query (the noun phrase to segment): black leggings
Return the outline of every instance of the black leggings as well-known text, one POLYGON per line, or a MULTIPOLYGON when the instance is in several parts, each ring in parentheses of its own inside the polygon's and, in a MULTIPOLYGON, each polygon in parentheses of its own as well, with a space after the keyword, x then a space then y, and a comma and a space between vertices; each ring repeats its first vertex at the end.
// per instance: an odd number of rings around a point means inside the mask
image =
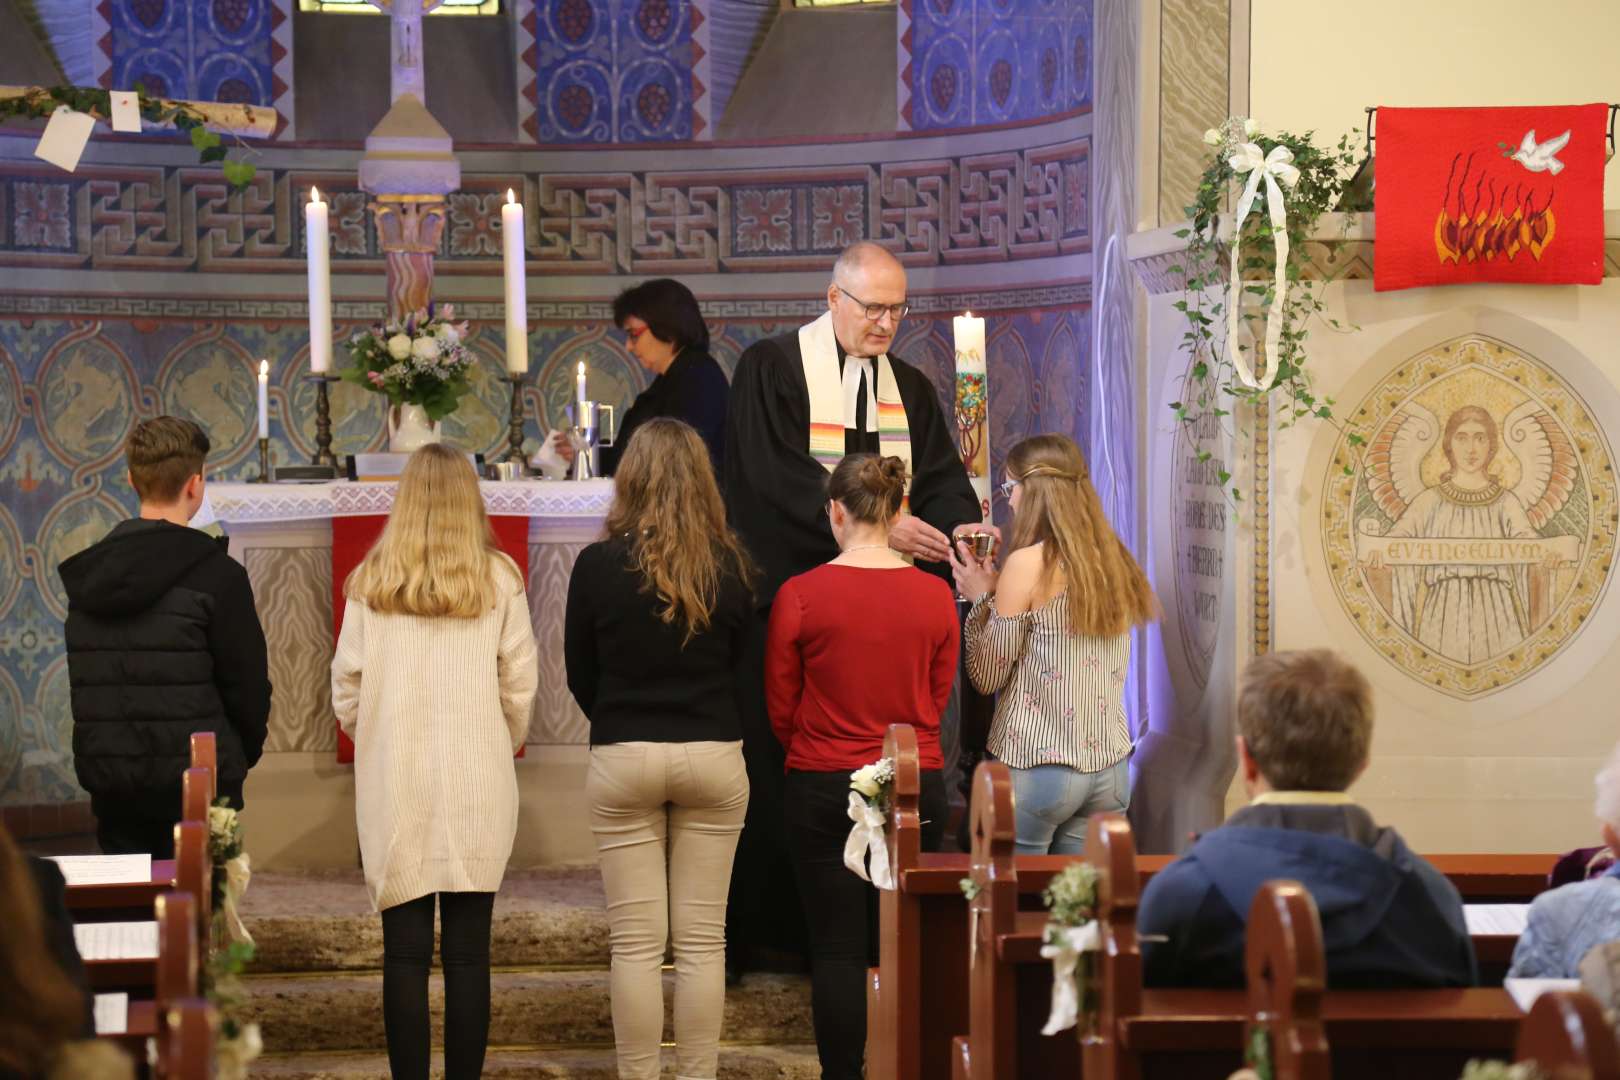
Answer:
MULTIPOLYGON (((813 1021, 823 1080, 860 1080, 863 1074, 866 1026, 865 972, 876 961, 878 891, 845 867, 842 855, 851 824, 848 816, 849 772, 825 773, 789 771, 785 779, 785 810, 790 851, 808 923, 811 952, 813 1021)), ((937 851, 943 836, 948 810, 941 771, 922 771, 919 803, 923 851, 937 851)))
MULTIPOLYGON (((444 1047, 446 1080, 475 1080, 481 1073, 487 1047, 490 1009, 490 938, 494 893, 448 892, 439 894, 441 927, 440 951, 445 983, 445 1020, 444 1047)), ((384 938, 384 1015, 390 1069, 394 1080, 428 1080, 431 1055, 431 1029, 428 1000, 428 978, 433 952, 435 894, 429 894, 382 911, 384 938)))

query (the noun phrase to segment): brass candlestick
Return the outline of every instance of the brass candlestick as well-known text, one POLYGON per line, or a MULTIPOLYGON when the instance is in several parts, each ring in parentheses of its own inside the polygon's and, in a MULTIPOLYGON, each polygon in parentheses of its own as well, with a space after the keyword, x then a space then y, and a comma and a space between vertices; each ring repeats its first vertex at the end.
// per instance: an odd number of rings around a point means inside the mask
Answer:
POLYGON ((269 439, 261 436, 258 440, 259 462, 259 475, 254 482, 261 483, 271 483, 271 471, 269 451, 269 439))
POLYGON ((330 446, 332 441, 328 384, 339 381, 339 377, 325 373, 315 373, 306 377, 316 382, 317 398, 317 414, 316 451, 312 459, 312 465, 330 467, 335 471, 338 464, 330 446))
POLYGON ((511 407, 508 434, 508 449, 502 460, 517 463, 525 475, 528 471, 526 457, 523 447, 524 409, 522 398, 524 376, 520 374, 508 374, 507 379, 512 386, 511 407))

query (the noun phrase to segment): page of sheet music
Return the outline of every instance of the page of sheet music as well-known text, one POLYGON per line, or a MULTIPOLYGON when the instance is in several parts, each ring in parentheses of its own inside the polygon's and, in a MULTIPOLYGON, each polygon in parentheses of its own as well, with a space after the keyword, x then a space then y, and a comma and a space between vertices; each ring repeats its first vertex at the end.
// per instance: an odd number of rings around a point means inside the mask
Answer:
POLYGON ((158 937, 156 921, 140 922, 116 922, 75 924, 74 929, 75 941, 81 956, 86 960, 155 959, 158 955, 158 937))
POLYGON ((1464 904, 1466 926, 1471 936, 1520 936, 1527 926, 1528 904, 1464 904))
POLYGON ((126 855, 50 856, 56 862, 69 886, 104 884, 150 882, 152 872, 152 859, 150 854, 126 855))
POLYGON ((1580 988, 1580 979, 1548 978, 1506 978, 1504 982, 1504 987, 1519 1007, 1527 1013, 1536 999, 1547 991, 1572 991, 1580 988))
POLYGON ((129 995, 125 993, 104 993, 94 995, 94 1024, 96 1034, 104 1036, 124 1033, 128 1027, 128 1015, 129 995))

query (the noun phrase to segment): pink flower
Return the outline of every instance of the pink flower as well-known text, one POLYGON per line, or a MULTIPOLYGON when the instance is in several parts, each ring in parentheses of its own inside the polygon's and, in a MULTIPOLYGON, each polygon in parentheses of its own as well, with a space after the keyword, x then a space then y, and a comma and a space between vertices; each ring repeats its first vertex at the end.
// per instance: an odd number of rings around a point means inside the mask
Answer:
POLYGON ((374 385, 380 388, 384 386, 385 381, 379 372, 373 371, 366 372, 368 380, 374 385))

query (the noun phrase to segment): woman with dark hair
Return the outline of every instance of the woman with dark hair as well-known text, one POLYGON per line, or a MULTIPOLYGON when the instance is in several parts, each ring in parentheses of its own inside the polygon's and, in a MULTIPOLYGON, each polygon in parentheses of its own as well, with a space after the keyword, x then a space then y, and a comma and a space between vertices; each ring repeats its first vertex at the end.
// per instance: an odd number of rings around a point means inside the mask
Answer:
POLYGON ((765 659, 765 692, 771 723, 786 752, 785 807, 789 849, 809 930, 813 1020, 823 1080, 860 1080, 867 1032, 863 975, 875 960, 877 892, 844 866, 851 773, 880 759, 888 725, 905 722, 915 728, 921 767, 922 850, 937 851, 949 812, 941 773, 940 722, 957 669, 960 634, 951 589, 937 577, 910 565, 889 544, 906 489, 906 468, 901 459, 862 452, 844 457, 829 478, 827 513, 840 556, 781 585, 771 609, 765 659))
MULTIPOLYGON (((621 418, 614 446, 601 448, 601 475, 612 476, 630 437, 638 427, 659 416, 681 420, 693 427, 705 442, 717 475, 723 463, 724 433, 729 386, 724 371, 709 353, 709 332, 694 295, 677 280, 665 278, 648 281, 621 292, 612 305, 615 325, 624 331, 628 350, 642 367, 656 376, 621 418)), ((560 454, 571 462, 575 451, 563 435, 555 443, 560 454)))

